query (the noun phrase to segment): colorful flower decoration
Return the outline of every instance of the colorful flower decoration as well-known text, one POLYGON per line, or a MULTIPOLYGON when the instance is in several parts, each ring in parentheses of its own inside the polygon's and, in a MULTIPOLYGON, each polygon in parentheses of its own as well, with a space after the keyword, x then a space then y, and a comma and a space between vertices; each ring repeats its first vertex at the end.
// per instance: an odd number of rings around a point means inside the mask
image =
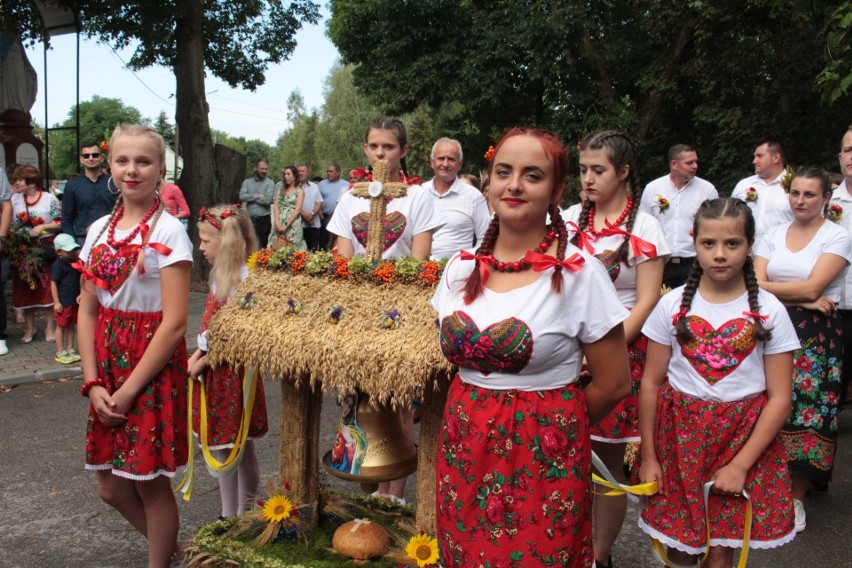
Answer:
POLYGON ((391 310, 382 312, 381 321, 381 327, 388 329, 396 328, 398 325, 400 316, 400 312, 396 309, 391 310))
POLYGON ((256 306, 256 301, 252 291, 248 291, 239 301, 239 307, 242 309, 252 309, 256 306))
POLYGON ((343 308, 339 305, 335 305, 331 307, 329 314, 329 321, 333 324, 337 324, 342 316, 344 312, 343 308))
POLYGON ((842 219, 843 215, 843 208, 839 203, 835 203, 830 205, 827 216, 828 219, 836 223, 842 219))
POLYGON ((487 162, 491 162, 491 161, 496 153, 494 146, 489 146, 489 147, 486 152, 485 151, 484 157, 487 162))
POLYGON ((417 563, 418 568, 437 565, 439 561, 438 543, 436 539, 429 536, 423 531, 419 535, 413 536, 409 541, 405 548, 406 554, 417 563))
POLYGON ((287 307, 288 305, 287 313, 291 313, 297 315, 302 311, 302 302, 296 301, 291 298, 287 299, 287 307))
POLYGON ((274 495, 267 500, 263 506, 262 513, 264 518, 270 523, 279 523, 285 521, 290 518, 293 506, 290 500, 285 495, 274 495))
POLYGON ((656 196, 656 202, 659 208, 660 213, 664 213, 670 206, 670 202, 658 193, 656 196))
POLYGON ((756 202, 758 199, 758 192, 754 187, 750 187, 746 190, 745 199, 746 202, 756 202))
POLYGON ((5 251, 10 260, 11 265, 16 269, 18 277, 27 285, 30 290, 35 290, 40 282, 43 286, 46 281, 43 260, 44 249, 38 245, 37 240, 33 239, 25 227, 12 227, 5 243, 5 251))
POLYGON ((429 288, 435 287, 439 281, 447 260, 436 261, 415 259, 410 257, 373 261, 368 261, 362 255, 350 258, 334 255, 326 251, 312 253, 285 248, 274 252, 269 249, 263 249, 250 256, 247 263, 250 272, 259 268, 275 271, 284 271, 294 275, 304 274, 313 277, 335 280, 349 280, 377 285, 392 284, 403 284, 429 288))
POLYGON ((107 140, 102 140, 99 145, 99 148, 105 153, 109 153, 109 145, 107 140))

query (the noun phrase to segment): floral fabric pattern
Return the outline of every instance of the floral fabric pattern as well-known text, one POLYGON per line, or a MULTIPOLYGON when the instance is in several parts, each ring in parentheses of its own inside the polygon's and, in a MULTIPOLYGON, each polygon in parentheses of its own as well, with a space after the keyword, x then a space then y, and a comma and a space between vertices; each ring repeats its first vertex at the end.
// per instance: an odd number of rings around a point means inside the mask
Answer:
POLYGON ((714 385, 733 372, 754 349, 756 344, 753 335, 753 324, 744 318, 735 318, 726 322, 716 329, 700 316, 689 315, 686 322, 696 339, 686 344, 681 344, 681 351, 691 365, 710 385, 714 385))
POLYGON ((793 396, 791 413, 782 432, 782 438, 787 449, 791 472, 821 483, 830 481, 833 467, 838 429, 838 415, 842 392, 841 370, 843 341, 840 315, 835 311, 829 317, 817 311, 800 308, 788 308, 788 312, 801 342, 802 347, 794 353, 793 396))
MULTIPOLYGON (((277 197, 278 212, 279 216, 278 221, 281 225, 285 225, 295 209, 298 197, 298 190, 289 195, 284 194, 280 190, 277 197)), ((298 214, 286 232, 287 239, 293 243, 293 249, 303 251, 308 249, 304 241, 303 227, 301 217, 298 214)), ((268 245, 271 245, 277 236, 275 229, 275 220, 273 220, 272 231, 268 239, 268 245)))
MULTIPOLYGON (((655 430, 655 450, 662 469, 665 495, 658 493, 649 497, 641 513, 640 526, 646 533, 668 545, 692 554, 701 554, 705 550, 707 534, 702 487, 722 467, 728 464, 749 439, 767 400, 764 394, 733 402, 713 402, 696 399, 679 393, 666 383, 661 387, 658 397, 655 430)), ((753 518, 750 546, 754 548, 773 548, 791 540, 795 534, 790 480, 781 443, 776 438, 747 473, 745 488, 752 500, 753 518)), ((744 531, 746 501, 741 498, 710 494, 709 509, 711 546, 741 547, 744 531)))
MULTIPOLYGON (((187 405, 186 375, 187 359, 185 343, 181 342, 171 358, 162 370, 137 397, 128 414, 128 420, 121 426, 111 427, 102 423, 90 404, 86 440, 86 469, 111 470, 117 475, 132 479, 149 479, 162 475, 172 477, 186 465, 188 449, 186 409, 187 405)), ((124 312, 100 307, 95 333, 95 351, 99 376, 105 380, 107 392, 113 393, 127 380, 144 353, 162 319, 162 313, 124 312)))
POLYGON ((139 254, 141 247, 137 245, 124 246, 115 251, 107 244, 101 243, 92 247, 90 267, 94 276, 106 282, 108 286, 107 290, 112 296, 116 293, 130 276, 137 264, 139 254))
POLYGON ((515 318, 510 318, 491 325, 481 331, 468 314, 458 311, 443 319, 440 328, 440 344, 443 354, 451 363, 480 371, 486 376, 492 372, 519 373, 524 369, 531 359, 533 350, 533 339, 531 330, 524 322, 515 318))
POLYGON ((590 461, 591 452, 585 398, 581 389, 574 385, 559 389, 532 392, 487 390, 472 386, 456 377, 451 386, 438 450, 437 471, 437 532, 443 566, 448 568, 478 566, 516 568, 542 566, 590 568, 593 562, 591 524, 590 461))
POLYGON ((628 442, 639 442, 640 436, 638 418, 638 396, 641 378, 644 372, 647 349, 647 338, 641 334, 628 348, 628 354, 631 383, 631 393, 619 402, 611 413, 592 427, 590 431, 593 440, 615 443, 628 442))
MULTIPOLYGON (((407 223, 405 215, 398 211, 393 211, 386 214, 383 226, 383 251, 387 251, 404 233, 407 223)), ((368 212, 362 212, 352 218, 352 230, 355 237, 362 246, 366 247, 370 213, 368 212)))
MULTIPOLYGON (((211 449, 223 449, 233 447, 242 417, 243 407, 243 368, 233 369, 228 365, 221 365, 216 367, 207 369, 204 375, 207 408, 208 444, 211 449)), ((260 438, 268 432, 267 410, 262 379, 258 379, 249 427, 249 439, 260 438)), ((203 333, 208 327, 210 321, 224 304, 217 301, 212 291, 207 298, 199 333, 203 333)), ((193 431, 196 437, 200 436, 200 388, 193 388, 193 431)))

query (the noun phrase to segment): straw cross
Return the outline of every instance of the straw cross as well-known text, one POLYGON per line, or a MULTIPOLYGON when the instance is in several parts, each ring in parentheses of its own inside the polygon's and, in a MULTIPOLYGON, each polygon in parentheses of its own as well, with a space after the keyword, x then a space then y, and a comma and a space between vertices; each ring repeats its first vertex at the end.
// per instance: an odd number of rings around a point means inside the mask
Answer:
POLYGON ((367 230, 366 257, 368 261, 377 261, 381 259, 384 248, 384 225, 388 202, 392 199, 406 196, 407 184, 403 182, 391 182, 389 164, 387 160, 378 160, 373 166, 373 181, 355 183, 350 193, 357 197, 370 199, 370 211, 367 230))

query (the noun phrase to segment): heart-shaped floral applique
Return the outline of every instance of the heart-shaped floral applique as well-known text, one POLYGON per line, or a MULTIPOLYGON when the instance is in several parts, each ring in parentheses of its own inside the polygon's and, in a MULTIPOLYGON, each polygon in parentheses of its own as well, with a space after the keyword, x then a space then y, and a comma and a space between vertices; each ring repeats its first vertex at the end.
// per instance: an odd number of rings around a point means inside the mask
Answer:
POLYGON ((687 319, 687 325, 696 338, 681 347, 681 351, 695 370, 711 385, 713 385, 734 371, 749 354, 754 350, 756 343, 753 336, 753 323, 745 319, 734 318, 715 328, 700 316, 690 315, 687 319))
MULTIPOLYGON (((404 232, 407 224, 406 217, 398 211, 394 211, 386 214, 383 226, 383 251, 387 251, 400 238, 404 232)), ((356 239, 362 246, 366 247, 369 222, 369 212, 362 212, 352 218, 352 229, 356 239)))
POLYGON ((108 285, 107 289, 112 296, 130 276, 136 266, 140 248, 139 246, 133 245, 122 247, 115 253, 107 244, 99 244, 92 249, 90 267, 94 276, 105 281, 108 285))
POLYGON ((601 261, 612 281, 615 282, 620 273, 621 263, 618 259, 618 255, 616 251, 606 250, 599 254, 595 255, 597 259, 601 261))
POLYGON ((487 327, 481 331, 476 324, 466 313, 458 311, 443 319, 440 331, 440 343, 443 354, 451 363, 480 371, 486 376, 492 372, 517 373, 524 369, 529 362, 533 351, 533 337, 530 329, 523 321, 513 318, 506 319, 487 327))

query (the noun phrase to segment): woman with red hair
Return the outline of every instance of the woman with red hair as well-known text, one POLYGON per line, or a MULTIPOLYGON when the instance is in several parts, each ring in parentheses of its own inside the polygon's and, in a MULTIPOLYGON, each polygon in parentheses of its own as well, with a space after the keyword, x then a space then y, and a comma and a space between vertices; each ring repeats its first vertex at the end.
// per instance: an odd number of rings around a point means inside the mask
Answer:
POLYGON ((446 358, 460 369, 450 388, 439 445, 437 471, 437 532, 443 566, 502 565, 590 567, 593 561, 591 515, 590 466, 591 450, 589 426, 604 417, 629 391, 629 372, 622 321, 628 317, 603 266, 572 244, 557 209, 568 168, 566 146, 551 132, 538 129, 516 128, 503 135, 488 166, 488 198, 495 214, 477 252, 462 251, 449 262, 432 302, 438 313, 440 346, 446 358), (594 380, 582 390, 576 382, 585 356, 594 380))

